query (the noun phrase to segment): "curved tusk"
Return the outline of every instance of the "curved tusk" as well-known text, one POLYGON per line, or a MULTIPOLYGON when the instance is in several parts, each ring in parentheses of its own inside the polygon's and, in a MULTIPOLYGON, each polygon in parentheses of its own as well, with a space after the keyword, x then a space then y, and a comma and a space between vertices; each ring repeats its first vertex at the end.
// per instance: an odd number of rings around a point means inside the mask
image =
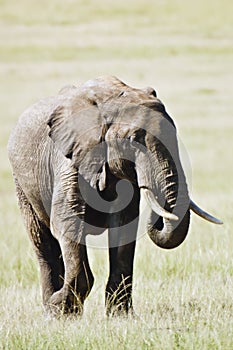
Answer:
POLYGON ((141 191, 144 193, 146 200, 148 204, 155 213, 160 216, 166 219, 176 221, 180 219, 175 215, 167 211, 163 208, 160 205, 156 199, 152 191, 146 188, 142 187, 141 186, 141 191))
POLYGON ((190 209, 199 216, 206 220, 211 222, 215 224, 223 224, 223 222, 221 220, 214 217, 203 210, 199 207, 191 200, 190 201, 190 209))

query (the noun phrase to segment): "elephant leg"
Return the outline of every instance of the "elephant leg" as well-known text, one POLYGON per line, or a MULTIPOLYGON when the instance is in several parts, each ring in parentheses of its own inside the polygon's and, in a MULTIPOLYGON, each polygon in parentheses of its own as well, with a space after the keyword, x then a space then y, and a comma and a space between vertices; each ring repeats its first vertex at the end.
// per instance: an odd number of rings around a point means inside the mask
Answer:
POLYGON ((42 292, 43 302, 46 308, 49 299, 53 293, 60 289, 63 284, 64 274, 64 266, 60 247, 58 242, 52 235, 49 228, 42 222, 39 219, 24 193, 21 188, 17 180, 15 178, 16 187, 16 191, 19 203, 20 208, 28 233, 33 245, 33 247, 39 262, 41 276, 42 292))
POLYGON ((82 314, 83 310, 83 305, 86 298, 90 292, 94 282, 94 278, 89 265, 87 253, 86 246, 78 243, 63 236, 60 242, 65 268, 65 272, 64 281, 63 287, 52 295, 49 301, 50 307, 50 311, 57 316, 64 314, 72 314, 70 313, 82 314))
POLYGON ((61 288, 64 282, 64 265, 62 256, 60 246, 58 242, 52 235, 49 229, 45 225, 41 224, 39 234, 42 238, 40 247, 35 249, 39 262, 41 276, 42 290, 43 304, 47 310, 50 297, 57 291, 61 288))
POLYGON ((136 218, 133 223, 130 224, 128 228, 123 226, 121 227, 109 229, 109 252, 110 272, 108 282, 106 288, 105 299, 107 315, 113 315, 122 313, 128 313, 129 310, 132 310, 132 292, 133 270, 133 265, 136 241, 136 237, 138 222, 136 218), (130 228, 130 236, 128 236, 126 230, 130 228), (128 243, 124 243, 125 240, 128 243))

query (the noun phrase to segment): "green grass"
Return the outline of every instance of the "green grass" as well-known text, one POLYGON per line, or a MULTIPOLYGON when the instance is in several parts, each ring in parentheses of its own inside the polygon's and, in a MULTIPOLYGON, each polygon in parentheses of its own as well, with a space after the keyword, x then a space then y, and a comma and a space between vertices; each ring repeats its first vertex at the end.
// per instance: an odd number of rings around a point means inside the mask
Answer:
MULTIPOLYGON (((43 47, 33 45, 29 46, 19 45, 21 46, 2 46, 0 49, 0 54, 2 61, 9 62, 16 62, 14 61, 20 62, 31 61, 38 62, 46 60, 51 61, 71 61, 80 60, 85 61, 87 57, 91 57, 95 61, 99 61, 104 58, 111 60, 112 59, 118 56, 125 59, 130 59, 132 56, 135 59, 151 59, 158 54, 161 56, 177 56, 190 55, 195 56, 203 53, 203 47, 188 46, 180 47, 179 48, 166 46, 167 47, 154 47, 149 44, 139 44, 132 49, 127 46, 129 45, 119 46, 119 42, 116 47, 112 46, 110 51, 108 47, 94 46, 87 46, 81 47, 77 46, 73 46, 43 47)), ((233 54, 233 47, 223 47, 208 46, 204 48, 207 55, 224 55, 233 54)), ((207 93, 205 89, 203 93, 207 93)))
POLYGON ((139 1, 72 1, 0 1, 0 73, 1 77, 0 182, 0 349, 144 349, 219 349, 224 350, 233 348, 233 262, 232 258, 233 242, 231 237, 233 197, 232 174, 233 123, 232 90, 232 4, 230 0, 184 1, 179 0, 139 1), (225 222, 223 227, 214 226, 193 216, 189 234, 183 245, 173 251, 161 251, 145 236, 138 240, 135 262, 134 291, 135 318, 106 318, 104 306, 104 290, 108 275, 108 255, 106 250, 89 249, 90 261, 95 278, 95 285, 85 304, 85 311, 82 319, 54 320, 44 317, 42 308, 38 265, 20 217, 15 195, 10 166, 7 159, 6 144, 11 130, 21 112, 38 99, 56 93, 64 84, 77 84, 91 78, 112 73, 133 86, 153 86, 176 122, 181 139, 187 150, 192 166, 191 190, 193 198, 205 208, 220 217, 225 222))

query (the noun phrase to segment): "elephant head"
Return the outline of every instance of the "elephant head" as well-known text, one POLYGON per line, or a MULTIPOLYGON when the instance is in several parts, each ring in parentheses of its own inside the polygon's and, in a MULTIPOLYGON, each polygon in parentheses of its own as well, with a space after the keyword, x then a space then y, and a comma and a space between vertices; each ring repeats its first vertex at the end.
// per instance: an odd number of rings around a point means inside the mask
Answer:
POLYGON ((140 189, 152 209, 148 225, 148 233, 153 242, 159 246, 168 249, 176 247, 183 242, 188 232, 190 217, 190 210, 208 220, 218 224, 222 222, 203 211, 190 199, 184 173, 179 156, 176 129, 173 121, 167 113, 163 104, 156 96, 155 90, 149 88, 144 90, 134 89, 126 85, 114 77, 100 78, 89 82, 78 88, 76 93, 72 92, 72 97, 67 105, 59 106, 51 115, 48 124, 50 128, 50 136, 66 157, 71 159, 72 165, 78 170, 80 175, 95 189, 100 193, 108 187, 111 180, 109 174, 117 179, 127 179, 140 189))

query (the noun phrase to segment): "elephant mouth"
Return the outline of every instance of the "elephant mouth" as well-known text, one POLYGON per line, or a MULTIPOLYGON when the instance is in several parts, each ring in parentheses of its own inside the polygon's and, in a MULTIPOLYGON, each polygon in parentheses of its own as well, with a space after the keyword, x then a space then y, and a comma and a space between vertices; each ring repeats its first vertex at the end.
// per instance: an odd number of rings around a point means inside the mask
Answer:
POLYGON ((162 231, 164 227, 164 221, 163 217, 159 216, 157 220, 154 225, 155 227, 158 231, 162 231))

